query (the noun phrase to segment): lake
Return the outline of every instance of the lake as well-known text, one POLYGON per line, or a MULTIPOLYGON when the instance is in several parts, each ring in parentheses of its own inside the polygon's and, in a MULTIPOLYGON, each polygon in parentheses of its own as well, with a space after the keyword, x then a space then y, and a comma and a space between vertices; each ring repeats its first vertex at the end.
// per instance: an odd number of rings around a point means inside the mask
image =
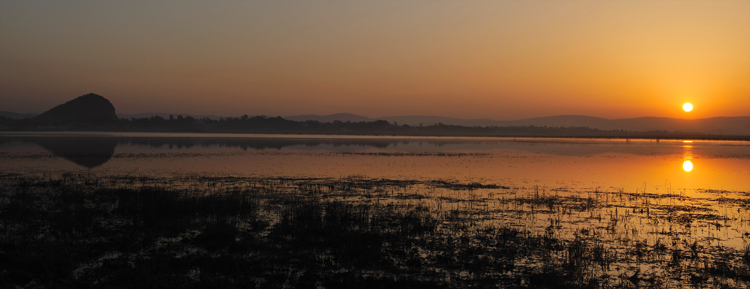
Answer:
MULTIPOLYGON (((162 205, 183 204, 188 199, 240 191, 227 198, 241 201, 252 194, 253 222, 262 222, 265 229, 249 229, 246 223, 230 230, 260 232, 248 239, 265 244, 282 231, 287 240, 311 237, 298 229, 319 226, 318 232, 331 224, 354 222, 345 228, 380 240, 376 252, 408 256, 399 267, 438 284, 454 284, 455 280, 535 287, 545 278, 566 278, 571 286, 631 283, 637 285, 660 284, 667 287, 708 283, 716 285, 746 286, 750 254, 750 142, 689 140, 361 136, 146 133, 5 133, 0 134, 0 173, 5 184, 6 204, 13 203, 14 194, 36 187, 55 187, 53 195, 69 190, 91 190, 82 208, 102 200, 95 194, 119 194, 118 202, 96 205, 114 213, 130 196, 145 192, 175 192, 180 194, 162 205), (400 244, 389 240, 385 232, 405 225, 399 236, 414 243, 400 244), (448 261, 444 259, 451 246, 463 248, 461 257, 448 261), (337 214, 344 214, 333 223, 305 223, 310 220, 325 220, 337 214), (463 258, 487 265, 474 268, 474 263, 457 266, 463 258), (545 263, 560 265, 562 272, 545 267, 545 263), (464 245, 456 245, 457 235, 467 239, 464 245), (508 253, 507 248, 525 252, 522 256, 508 253), (502 252, 494 258, 487 257, 488 252, 502 252), (500 246, 497 237, 505 238, 500 246)), ((190 244, 206 229, 184 229, 183 235, 164 237, 159 242, 190 244)), ((283 261, 263 270, 275 272, 290 265, 283 261)), ((309 249, 316 254, 338 248, 324 240, 328 249, 309 249)), ((385 266, 374 271, 394 274, 393 267, 385 266)), ((94 270, 77 264, 80 274, 94 270)), ((339 226, 327 235, 341 234, 339 226)), ((331 264, 330 273, 343 269, 331 264)), ((351 258, 351 251, 337 258, 351 258)), ((369 242, 358 249, 371 249, 369 242)))
POLYGON ((586 190, 644 190, 650 193, 659 193, 669 189, 695 194, 703 190, 750 191, 750 141, 706 141, 538 138, 369 137, 296 135, 118 133, 6 133, 0 136, 0 169, 6 171, 49 174, 82 171, 98 174, 120 174, 124 173, 173 176, 186 174, 270 177, 314 177, 335 178, 357 176, 406 180, 411 179, 437 179, 498 184, 524 190, 535 189, 567 191, 586 190))

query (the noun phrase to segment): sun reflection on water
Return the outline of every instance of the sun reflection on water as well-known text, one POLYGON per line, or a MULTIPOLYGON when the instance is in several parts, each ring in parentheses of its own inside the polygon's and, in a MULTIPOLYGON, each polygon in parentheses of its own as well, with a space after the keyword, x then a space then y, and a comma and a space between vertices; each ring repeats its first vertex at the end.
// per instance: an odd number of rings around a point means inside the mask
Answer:
POLYGON ((689 160, 685 160, 683 164, 683 169, 687 172, 688 172, 692 171, 693 167, 693 165, 691 161, 689 160))
POLYGON ((684 161, 682 166, 684 171, 686 172, 690 172, 693 170, 692 155, 692 141, 684 141, 685 145, 683 147, 683 157, 684 161))

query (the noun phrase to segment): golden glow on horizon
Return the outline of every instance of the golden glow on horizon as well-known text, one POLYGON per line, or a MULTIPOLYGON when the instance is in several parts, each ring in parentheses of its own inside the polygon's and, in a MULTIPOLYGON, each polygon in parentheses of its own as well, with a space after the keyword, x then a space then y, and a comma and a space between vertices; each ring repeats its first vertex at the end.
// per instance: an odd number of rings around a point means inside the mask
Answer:
POLYGON ((689 112, 693 110, 693 105, 690 103, 686 103, 683 105, 683 109, 685 112, 689 112))
POLYGON ((689 160, 685 160, 683 164, 683 170, 687 172, 688 172, 692 171, 693 167, 693 165, 691 161, 689 160))
POLYGON ((270 1, 188 1, 179 5, 166 1, 95 1, 60 2, 0 1, 2 47, 0 55, 0 111, 40 113, 80 95, 93 92, 108 98, 121 114, 159 112, 222 116, 257 115, 284 116, 314 114, 352 113, 365 116, 423 115, 508 120, 557 115, 587 115, 613 119, 643 117, 697 118, 750 115, 750 53, 750 1, 573 1, 541 3, 534 1, 434 1, 429 4, 419 1, 286 2, 270 1), (673 107, 685 101, 697 102, 701 109, 686 114, 673 107))

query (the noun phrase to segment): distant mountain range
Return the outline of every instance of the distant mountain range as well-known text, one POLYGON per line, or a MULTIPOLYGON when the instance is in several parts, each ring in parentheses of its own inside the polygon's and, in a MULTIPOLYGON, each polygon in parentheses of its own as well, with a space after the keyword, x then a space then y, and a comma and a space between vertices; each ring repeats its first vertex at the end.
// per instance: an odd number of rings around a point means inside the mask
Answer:
POLYGON ((472 126, 488 126, 497 125, 498 121, 487 119, 462 119, 437 116, 397 116, 373 118, 346 113, 335 114, 322 116, 316 115, 300 115, 283 117, 286 119, 297 121, 302 121, 313 120, 322 122, 343 121, 348 121, 357 122, 366 121, 385 120, 392 123, 405 124, 413 126, 417 126, 421 124, 425 126, 432 125, 439 123, 449 125, 472 126))
POLYGON ((526 126, 571 127, 586 127, 604 130, 614 130, 637 131, 643 132, 656 131, 702 133, 732 135, 750 135, 750 116, 734 117, 719 117, 690 120, 660 117, 647 117, 620 119, 613 119, 576 115, 567 115, 533 118, 511 121, 499 121, 488 119, 463 119, 435 116, 399 116, 372 118, 345 113, 321 116, 317 115, 302 115, 285 117, 286 119, 298 121, 314 120, 322 122, 343 121, 350 121, 354 122, 382 120, 415 126, 422 125, 426 126, 440 123, 448 125, 475 126, 526 126))
POLYGON ((648 131, 689 132, 732 135, 750 135, 750 116, 736 117, 718 117, 688 120, 684 119, 680 119, 659 117, 645 117, 622 119, 608 119, 585 116, 568 115, 566 116, 557 116, 527 119, 509 122, 498 122, 498 126, 519 125, 574 127, 586 127, 607 130, 648 131))
MULTIPOLYGON (((299 115, 283 117, 285 119, 295 121, 306 121, 310 120, 326 123, 338 121, 345 122, 371 122, 379 120, 383 120, 400 125, 421 126, 429 126, 437 124, 452 125, 471 127, 484 127, 488 126, 509 127, 534 126, 541 127, 585 127, 601 130, 620 130, 638 132, 675 132, 723 135, 737 135, 746 136, 750 135, 750 116, 732 117, 717 117, 691 120, 659 117, 647 117, 620 119, 613 119, 576 115, 565 115, 524 119, 512 121, 500 121, 489 119, 464 119, 436 116, 396 116, 373 118, 347 113, 340 113, 328 115, 299 115)), ((159 113, 123 114, 115 115, 114 107, 107 99, 95 94, 88 94, 58 106, 40 115, 32 114, 24 114, 0 111, 0 116, 13 119, 33 118, 37 120, 52 121, 80 121, 86 119, 96 120, 98 124, 103 120, 112 121, 118 118, 137 119, 157 116, 167 119, 171 115, 177 118, 179 114, 159 113)), ((190 116, 196 119, 208 118, 212 120, 218 120, 223 116, 209 115, 194 115, 182 114, 183 117, 190 116)))

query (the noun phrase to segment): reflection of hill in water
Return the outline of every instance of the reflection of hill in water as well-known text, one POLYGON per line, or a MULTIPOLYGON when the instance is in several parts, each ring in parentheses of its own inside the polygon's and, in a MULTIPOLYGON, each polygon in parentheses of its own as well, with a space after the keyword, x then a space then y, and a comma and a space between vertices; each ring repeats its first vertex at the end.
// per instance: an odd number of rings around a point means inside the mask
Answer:
POLYGON ((99 138, 77 137, 68 138, 46 137, 40 138, 33 138, 32 142, 37 144, 47 150, 58 156, 82 166, 89 168, 93 168, 101 165, 107 162, 113 156, 115 148, 117 144, 117 140, 113 138, 99 138))

